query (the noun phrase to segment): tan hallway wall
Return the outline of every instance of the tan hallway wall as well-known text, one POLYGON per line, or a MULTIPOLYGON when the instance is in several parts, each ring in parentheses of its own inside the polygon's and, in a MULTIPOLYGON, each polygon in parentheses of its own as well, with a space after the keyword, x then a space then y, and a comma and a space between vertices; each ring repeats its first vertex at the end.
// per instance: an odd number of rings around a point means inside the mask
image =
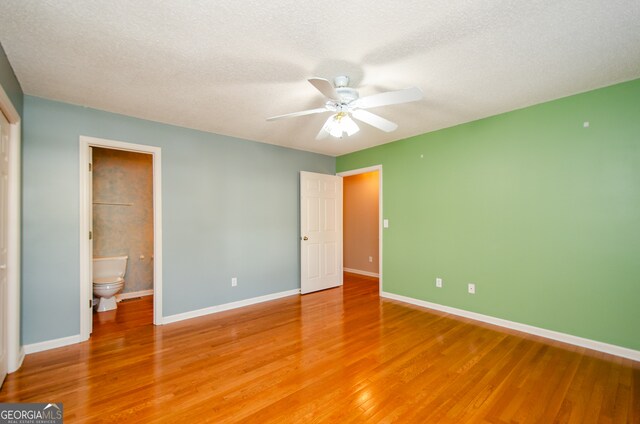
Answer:
POLYGON ((344 188, 343 218, 344 268, 378 274, 379 270, 379 199, 379 175, 377 171, 354 175, 343 178, 344 188), (372 262, 368 261, 371 256, 372 262))

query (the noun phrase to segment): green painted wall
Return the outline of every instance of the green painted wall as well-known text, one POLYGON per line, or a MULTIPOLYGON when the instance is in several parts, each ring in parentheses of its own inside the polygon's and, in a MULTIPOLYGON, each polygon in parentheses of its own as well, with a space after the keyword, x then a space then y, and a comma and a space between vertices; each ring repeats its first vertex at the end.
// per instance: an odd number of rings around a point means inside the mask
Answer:
POLYGON ((383 216, 391 221, 383 236, 383 287, 385 291, 630 348, 640 350, 640 80, 635 80, 353 153, 337 158, 337 172, 383 164, 383 216), (466 283, 477 283, 477 294, 466 294, 466 283), (444 288, 436 289, 434 281, 436 277, 444 278, 444 288), (589 128, 583 128, 583 121, 590 121, 589 128))

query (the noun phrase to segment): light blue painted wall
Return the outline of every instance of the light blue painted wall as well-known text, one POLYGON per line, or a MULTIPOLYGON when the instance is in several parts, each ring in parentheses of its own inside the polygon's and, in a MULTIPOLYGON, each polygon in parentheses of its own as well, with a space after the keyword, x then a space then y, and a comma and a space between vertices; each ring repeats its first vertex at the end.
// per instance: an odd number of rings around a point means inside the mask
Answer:
POLYGON ((163 277, 163 313, 167 316, 299 287, 299 170, 335 174, 335 158, 142 120, 29 96, 24 97, 23 170, 23 289, 22 328, 23 344, 29 344, 79 334, 79 135, 157 146, 162 149, 163 277), (229 281, 238 276, 238 287, 232 288, 229 281))
POLYGON ((22 117, 23 109, 23 92, 20 85, 8 60, 1 44, 0 45, 0 84, 18 112, 22 117))

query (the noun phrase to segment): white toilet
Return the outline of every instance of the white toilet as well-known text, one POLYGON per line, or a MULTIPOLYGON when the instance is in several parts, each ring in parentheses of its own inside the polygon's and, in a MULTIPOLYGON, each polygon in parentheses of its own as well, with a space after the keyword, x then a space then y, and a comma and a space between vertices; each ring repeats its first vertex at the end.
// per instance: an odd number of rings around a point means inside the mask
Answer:
POLYGON ((124 277, 126 270, 128 256, 119 256, 117 257, 111 257, 93 258, 93 292, 95 296, 99 298, 97 312, 102 312, 116 309, 117 307, 115 295, 124 287, 124 277))

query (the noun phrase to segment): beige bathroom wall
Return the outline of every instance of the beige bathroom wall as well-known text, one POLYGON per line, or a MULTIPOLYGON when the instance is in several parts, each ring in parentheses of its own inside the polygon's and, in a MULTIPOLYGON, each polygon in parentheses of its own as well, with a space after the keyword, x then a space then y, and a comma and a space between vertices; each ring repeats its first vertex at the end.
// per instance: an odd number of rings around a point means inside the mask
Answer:
POLYGON ((100 148, 93 148, 93 252, 95 257, 129 255, 125 278, 125 286, 121 293, 127 293, 153 289, 153 232, 152 155, 100 148))
POLYGON ((378 171, 344 177, 343 182, 344 199, 343 206, 343 234, 344 268, 368 272, 377 274, 379 270, 379 199, 379 178, 378 171), (371 256, 372 261, 368 262, 371 256))

